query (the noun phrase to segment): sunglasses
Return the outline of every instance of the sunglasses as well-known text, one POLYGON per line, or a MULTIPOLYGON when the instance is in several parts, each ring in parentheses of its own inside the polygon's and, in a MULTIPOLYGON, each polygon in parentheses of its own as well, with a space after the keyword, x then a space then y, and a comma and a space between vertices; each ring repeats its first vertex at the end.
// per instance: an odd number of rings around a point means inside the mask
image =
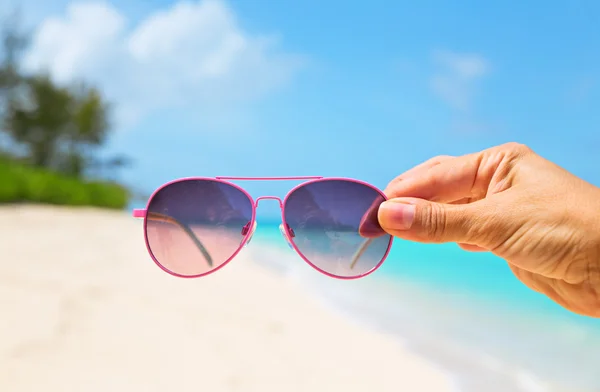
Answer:
POLYGON ((313 268, 330 277, 342 279, 356 279, 372 273, 384 262, 391 248, 393 237, 384 231, 378 223, 377 214, 379 207, 386 199, 384 193, 370 184, 354 179, 306 176, 302 177, 239 177, 183 178, 162 185, 149 198, 146 208, 133 210, 133 217, 144 219, 144 235, 148 253, 157 265, 166 272, 175 276, 189 278, 205 276, 218 270, 230 261, 249 243, 256 228, 256 212, 259 201, 268 199, 277 200, 282 212, 282 223, 279 228, 288 245, 313 268), (288 192, 284 199, 274 196, 262 196, 254 200, 242 187, 230 182, 234 180, 306 180, 288 192))

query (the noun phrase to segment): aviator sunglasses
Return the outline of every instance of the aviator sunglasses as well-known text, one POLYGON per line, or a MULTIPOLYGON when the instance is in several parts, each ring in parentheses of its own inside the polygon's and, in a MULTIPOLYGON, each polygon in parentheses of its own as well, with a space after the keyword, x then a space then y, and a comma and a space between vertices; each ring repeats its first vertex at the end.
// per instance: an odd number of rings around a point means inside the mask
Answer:
POLYGON ((241 177, 185 178, 172 181, 161 186, 150 196, 146 208, 133 210, 133 217, 144 219, 144 235, 148 253, 157 265, 166 272, 175 276, 189 278, 201 277, 216 271, 229 263, 249 243, 256 228, 256 211, 260 200, 270 199, 278 201, 282 212, 281 232, 290 247, 313 268, 328 276, 341 279, 353 279, 363 277, 373 272, 384 262, 391 248, 393 237, 384 231, 378 223, 377 214, 379 207, 387 198, 381 190, 365 182, 353 179, 305 176, 301 177, 241 177), (274 196, 261 196, 255 200, 241 187, 231 182, 237 180, 305 180, 288 192, 284 199, 274 196))

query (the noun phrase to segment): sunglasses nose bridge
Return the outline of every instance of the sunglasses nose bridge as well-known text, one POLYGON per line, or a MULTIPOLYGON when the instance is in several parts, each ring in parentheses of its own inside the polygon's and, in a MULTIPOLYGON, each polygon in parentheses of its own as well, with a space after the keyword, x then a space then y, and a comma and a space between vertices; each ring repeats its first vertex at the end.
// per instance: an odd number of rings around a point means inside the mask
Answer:
POLYGON ((281 198, 277 196, 261 196, 257 198, 255 202, 255 208, 257 208, 260 201, 263 200, 276 200, 281 208, 283 208, 283 202, 281 198))
MULTIPOLYGON (((251 227, 249 222, 242 228, 241 235, 245 236, 248 235, 248 240, 245 242, 244 247, 249 245, 252 239, 255 232, 257 226, 257 222, 255 220, 251 227)), ((283 204, 281 198, 274 196, 262 196, 255 199, 254 206, 255 210, 258 206, 258 203, 262 200, 277 200, 281 209, 283 204)))

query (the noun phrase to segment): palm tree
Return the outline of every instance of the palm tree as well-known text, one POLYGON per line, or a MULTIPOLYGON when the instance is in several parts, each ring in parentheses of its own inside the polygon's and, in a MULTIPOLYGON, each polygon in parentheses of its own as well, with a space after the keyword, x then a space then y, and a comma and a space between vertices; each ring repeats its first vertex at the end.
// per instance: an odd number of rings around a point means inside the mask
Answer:
POLYGON ((25 79, 23 93, 9 101, 4 126, 13 140, 26 148, 29 161, 33 165, 57 170, 72 176, 81 177, 91 162, 93 150, 104 143, 109 130, 108 107, 97 90, 81 85, 77 91, 56 85, 47 75, 37 75, 25 79))
POLYGON ((71 110, 71 120, 65 135, 67 140, 65 142, 66 146, 65 159, 62 166, 62 171, 72 175, 79 176, 83 175, 86 168, 94 164, 93 158, 91 152, 97 147, 101 146, 106 140, 110 128, 109 117, 109 108, 108 104, 104 102, 98 90, 86 86, 82 84, 73 95, 71 110))
POLYGON ((16 143, 25 147, 27 151, 27 157, 33 165, 48 168, 52 166, 59 148, 59 141, 65 134, 71 120, 72 97, 66 89, 55 86, 48 76, 35 76, 27 79, 24 93, 9 100, 7 107, 4 126, 11 137, 16 143))
POLYGON ((98 90, 83 83, 72 86, 59 86, 46 74, 25 75, 20 71, 20 55, 26 47, 28 40, 18 27, 18 15, 14 14, 3 23, 4 27, 0 39, 0 156, 5 155, 14 159, 18 156, 33 165, 58 171, 76 177, 84 177, 91 169, 100 168, 112 170, 125 166, 130 163, 126 157, 117 156, 106 162, 95 160, 94 151, 104 144, 108 136, 111 126, 109 122, 110 106, 103 98, 98 90))

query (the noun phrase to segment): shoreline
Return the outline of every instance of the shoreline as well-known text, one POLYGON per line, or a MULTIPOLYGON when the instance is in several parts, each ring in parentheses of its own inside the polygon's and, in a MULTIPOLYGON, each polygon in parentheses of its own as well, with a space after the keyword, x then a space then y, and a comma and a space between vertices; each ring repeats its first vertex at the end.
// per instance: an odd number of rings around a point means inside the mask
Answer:
POLYGON ((514 308, 506 303, 490 302, 486 299, 465 297, 465 292, 452 292, 446 288, 430 293, 431 288, 410 281, 394 279, 383 274, 370 276, 356 281, 341 281, 322 276, 308 267, 292 252, 278 246, 269 246, 266 241, 253 240, 253 260, 263 259, 259 264, 283 275, 305 289, 307 293, 323 303, 332 311, 361 326, 389 336, 401 343, 405 348, 455 378, 457 389, 464 392, 546 391, 551 392, 596 392, 600 383, 600 375, 593 364, 600 363, 600 331, 583 324, 578 324, 545 313, 533 314, 525 308, 514 308), (554 356, 548 355, 548 351, 555 352, 554 356))
POLYGON ((6 321, 0 328, 0 389, 15 392, 38 390, 42 384, 47 391, 165 390, 196 391, 199 387, 211 391, 291 391, 325 390, 363 391, 369 388, 385 391, 456 391, 451 377, 389 336, 350 322, 305 293, 304 289, 268 269, 256 266, 245 251, 227 267, 208 277, 188 280, 173 277, 160 270, 146 253, 141 224, 123 212, 91 208, 67 208, 52 206, 20 205, 0 207, 0 219, 8 223, 0 237, 0 244, 5 256, 0 263, 0 309, 6 321))

